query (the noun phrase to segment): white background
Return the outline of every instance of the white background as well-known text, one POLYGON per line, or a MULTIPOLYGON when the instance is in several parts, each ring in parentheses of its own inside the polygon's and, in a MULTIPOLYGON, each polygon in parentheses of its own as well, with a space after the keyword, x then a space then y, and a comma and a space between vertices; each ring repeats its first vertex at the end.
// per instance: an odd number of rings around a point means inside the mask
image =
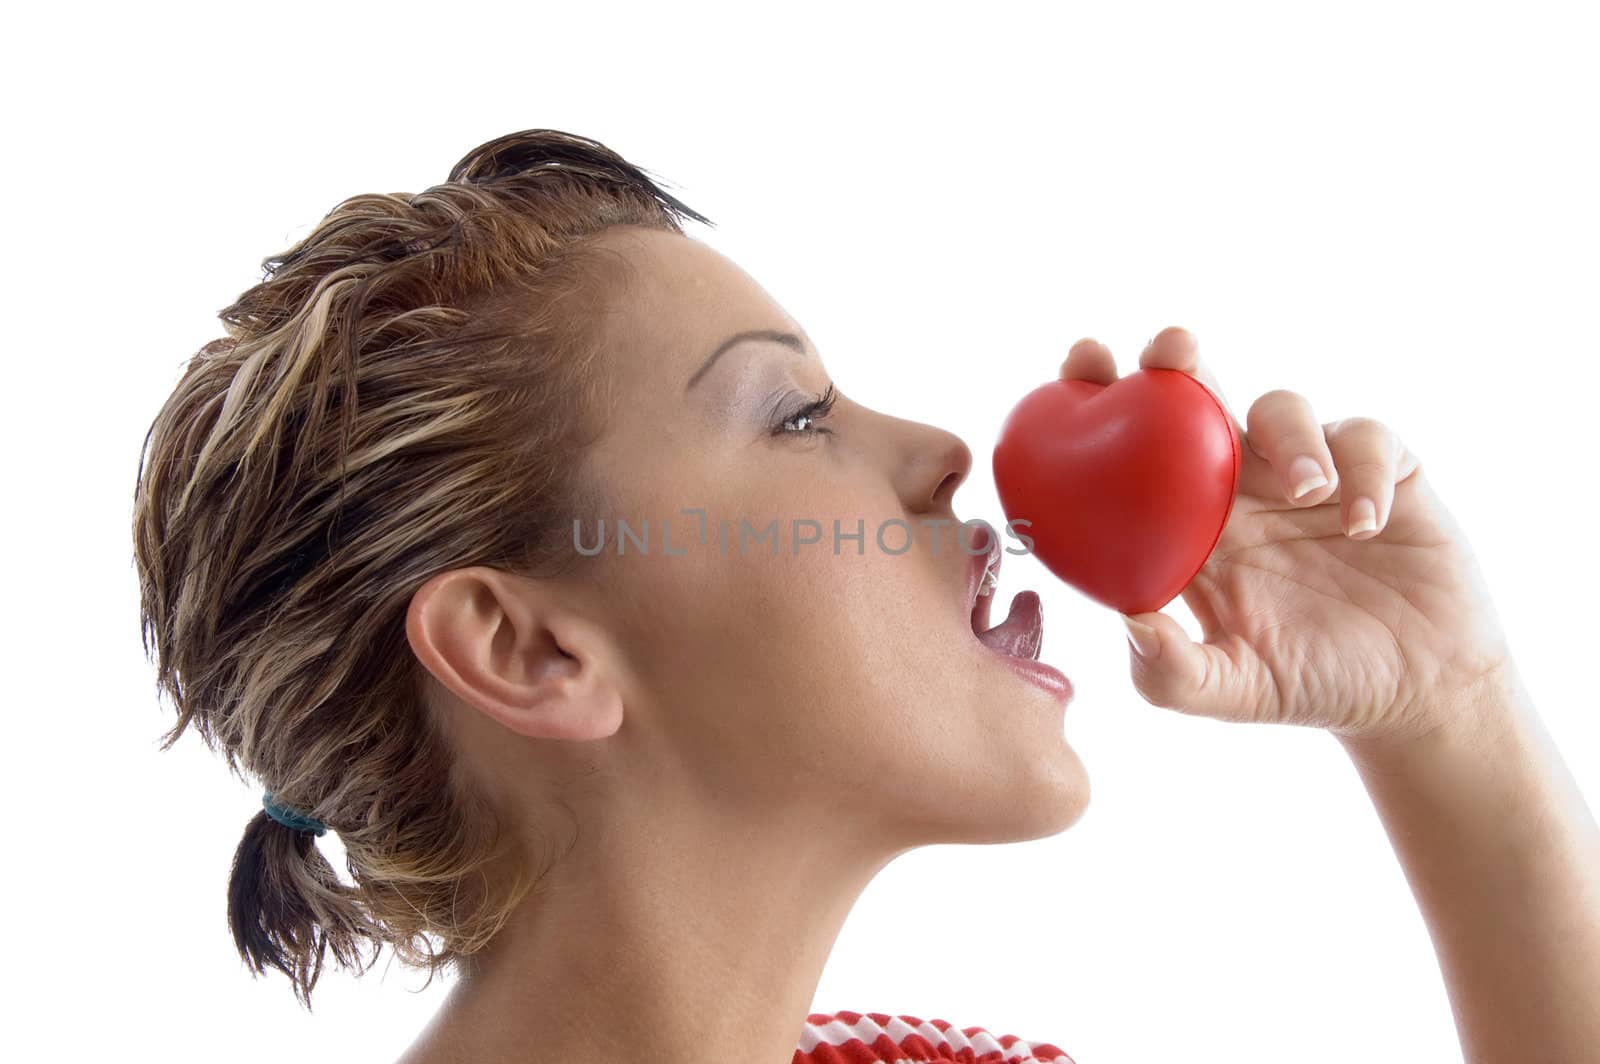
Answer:
MULTIPOLYGON (((227 864, 260 791, 239 785, 193 733, 164 755, 155 744, 172 719, 140 649, 129 518, 142 435, 191 353, 222 331, 214 315, 342 198, 360 192, 421 191, 482 140, 543 125, 599 138, 718 224, 690 231, 738 262, 806 327, 838 384, 861 403, 958 431, 979 457, 957 513, 999 519, 987 458, 1002 415, 1085 335, 1107 341, 1127 373, 1145 340, 1170 323, 1193 329, 1236 414, 1273 387, 1301 391, 1323 421, 1363 414, 1389 422, 1419 455, 1480 556, 1527 684, 1593 806, 1600 798, 1593 641, 1597 245, 1595 14, 1587 3, 1458 3, 973 5, 239 5, 190 9, 102 5, 12 14, 5 53, 6 522, 8 691, 5 1011, 13 1059, 118 1060, 140 1046, 174 1061, 392 1060, 425 1023, 447 989, 384 959, 362 979, 326 973, 307 1016, 280 976, 249 978, 224 923, 227 864)), ((869 887, 839 938, 813 1007, 912 1014, 1058 1044, 1081 1063, 1458 1060, 1448 1004, 1421 919, 1358 781, 1331 738, 1310 730, 1219 724, 1148 706, 1132 688, 1121 621, 1020 556, 1008 559, 1000 594, 1040 587, 1048 616, 1043 657, 1068 671, 1079 691, 1064 726, 1093 779, 1090 810, 1062 836, 1004 847, 933 847, 904 856, 869 887)), ((1197 631, 1179 599, 1166 610, 1197 631)))

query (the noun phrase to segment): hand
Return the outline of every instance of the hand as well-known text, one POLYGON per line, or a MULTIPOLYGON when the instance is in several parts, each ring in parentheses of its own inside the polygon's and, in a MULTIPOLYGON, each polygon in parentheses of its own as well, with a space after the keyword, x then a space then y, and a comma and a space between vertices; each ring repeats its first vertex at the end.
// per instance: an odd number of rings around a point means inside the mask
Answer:
MULTIPOLYGON (((1327 728, 1344 739, 1383 741, 1416 737, 1466 715, 1475 692, 1510 669, 1507 644, 1478 566, 1463 535, 1424 477, 1420 462, 1389 427, 1369 417, 1351 417, 1318 425, 1311 404, 1298 393, 1278 389, 1261 395, 1248 410, 1248 432, 1233 424, 1243 444, 1238 496, 1217 545, 1181 596, 1201 626, 1204 642, 1194 643, 1176 621, 1157 611, 1126 617, 1154 630, 1151 654, 1132 652, 1134 684, 1144 699, 1159 706, 1225 720, 1298 724, 1327 728), (1319 475, 1328 480, 1294 500, 1291 489, 1319 475), (1370 512, 1375 527, 1356 531, 1370 512)), ((1188 371, 1227 404, 1219 384, 1201 362, 1193 334, 1174 326, 1159 333, 1140 355, 1140 367, 1188 371)), ((1075 344, 1061 368, 1061 377, 1109 384, 1119 379, 1110 349, 1089 338, 1075 344)))

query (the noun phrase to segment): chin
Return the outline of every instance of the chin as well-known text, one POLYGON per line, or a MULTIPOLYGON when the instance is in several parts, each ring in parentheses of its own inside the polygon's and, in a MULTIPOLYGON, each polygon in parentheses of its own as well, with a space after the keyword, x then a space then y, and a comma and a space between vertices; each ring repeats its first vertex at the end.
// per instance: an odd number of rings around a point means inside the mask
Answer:
POLYGON ((1074 751, 1063 740, 1059 756, 1053 759, 1044 778, 1024 790, 1014 798, 1014 813, 1001 822, 1007 829, 997 842, 1019 842, 1050 837, 1061 833, 1077 823, 1087 809, 1090 797, 1090 787, 1087 773, 1074 751))
POLYGON ((1077 755, 1063 739, 1048 757, 1034 757, 1025 771, 1005 778, 990 776, 992 786, 981 792, 967 787, 960 790, 958 806, 945 805, 942 823, 923 825, 921 844, 987 845, 1023 842, 1055 836, 1077 823, 1087 809, 1090 797, 1089 777, 1077 755))

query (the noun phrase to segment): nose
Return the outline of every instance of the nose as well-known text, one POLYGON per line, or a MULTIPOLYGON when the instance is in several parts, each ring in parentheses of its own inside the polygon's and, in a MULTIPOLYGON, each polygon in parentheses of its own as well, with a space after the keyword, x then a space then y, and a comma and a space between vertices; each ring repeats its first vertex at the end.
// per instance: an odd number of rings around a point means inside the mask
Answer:
POLYGON ((971 471, 974 456, 966 444, 954 433, 932 426, 908 422, 908 458, 901 466, 897 486, 908 510, 914 513, 922 513, 951 510, 952 497, 971 471))

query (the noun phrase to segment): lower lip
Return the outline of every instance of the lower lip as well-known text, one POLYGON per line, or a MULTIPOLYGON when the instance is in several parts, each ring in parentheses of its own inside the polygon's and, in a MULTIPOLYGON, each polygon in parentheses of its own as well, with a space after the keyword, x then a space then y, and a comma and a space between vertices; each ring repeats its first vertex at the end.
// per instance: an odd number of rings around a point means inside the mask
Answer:
POLYGON ((1033 659, 1021 658, 1006 654, 978 641, 984 650, 998 658, 1026 679, 1050 693, 1063 704, 1069 702, 1075 693, 1070 681, 1062 672, 1047 664, 1033 659))

